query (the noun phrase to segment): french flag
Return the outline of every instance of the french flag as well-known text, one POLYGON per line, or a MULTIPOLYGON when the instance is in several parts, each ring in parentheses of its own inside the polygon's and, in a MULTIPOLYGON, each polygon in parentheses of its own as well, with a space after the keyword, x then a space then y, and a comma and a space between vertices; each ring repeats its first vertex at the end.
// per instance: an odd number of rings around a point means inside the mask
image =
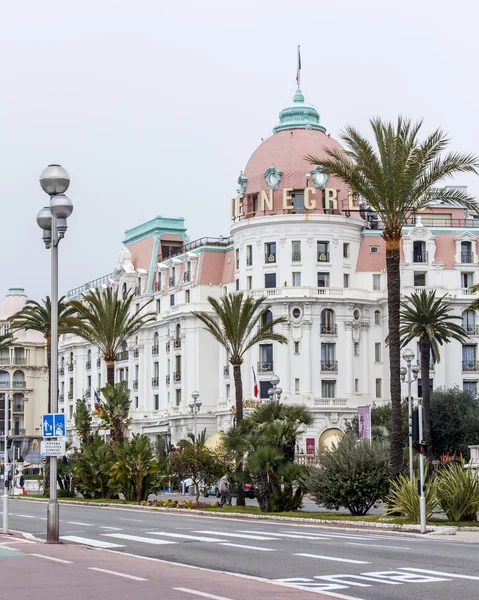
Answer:
POLYGON ((253 380, 254 384, 253 393, 255 398, 259 397, 258 396, 258 385, 256 375, 254 368, 255 367, 252 367, 253 375, 253 380))

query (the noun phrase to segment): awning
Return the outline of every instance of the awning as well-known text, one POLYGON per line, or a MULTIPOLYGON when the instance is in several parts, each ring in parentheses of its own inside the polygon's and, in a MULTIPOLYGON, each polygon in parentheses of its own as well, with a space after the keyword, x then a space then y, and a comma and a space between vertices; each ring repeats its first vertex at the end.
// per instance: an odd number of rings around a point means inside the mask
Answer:
POLYGON ((205 445, 208 448, 212 450, 220 450, 224 449, 223 447, 224 433, 223 431, 218 431, 212 435, 206 440, 205 445))

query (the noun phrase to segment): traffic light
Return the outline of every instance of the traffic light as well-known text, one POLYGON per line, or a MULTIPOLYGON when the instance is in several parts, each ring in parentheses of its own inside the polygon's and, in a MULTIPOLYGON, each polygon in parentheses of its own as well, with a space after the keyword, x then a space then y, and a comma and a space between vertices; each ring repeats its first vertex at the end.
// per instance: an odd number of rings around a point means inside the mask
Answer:
POLYGON ((422 454, 426 455, 427 453, 427 444, 423 442, 422 442, 420 443, 419 443, 418 447, 420 454, 422 454))
POLYGON ((412 412, 412 421, 411 425, 412 437, 413 444, 417 450, 419 445, 420 440, 419 431, 419 412, 418 408, 414 408, 412 412))

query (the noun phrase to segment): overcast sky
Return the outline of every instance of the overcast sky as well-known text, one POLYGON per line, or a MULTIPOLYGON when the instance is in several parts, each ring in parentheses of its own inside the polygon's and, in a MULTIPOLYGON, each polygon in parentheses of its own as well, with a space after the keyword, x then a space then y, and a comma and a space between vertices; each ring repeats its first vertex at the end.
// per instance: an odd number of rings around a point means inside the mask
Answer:
MULTIPOLYGON (((185 217, 190 239, 229 234, 231 197, 235 195, 237 178, 252 152, 277 122, 278 112, 291 102, 295 87, 297 44, 302 44, 302 88, 307 100, 318 108, 322 123, 335 138, 346 123, 368 133, 368 119, 373 115, 394 119, 398 113, 425 120, 425 132, 441 125, 450 135, 454 150, 479 152, 478 87, 477 78, 479 3, 474 0, 400 0, 344 0, 340 2, 273 0, 185 0, 178 2, 155 0, 24 0, 2 4, 0 11, 0 156, 2 223, 1 297, 9 287, 21 286, 35 300, 49 293, 49 260, 36 223, 36 214, 48 199, 38 185, 38 176, 45 165, 57 161, 69 171, 72 182, 68 193, 75 206, 60 252, 60 293, 111 272, 116 265, 124 231, 158 215, 185 217)), ((479 182, 471 175, 455 182, 468 184, 473 193, 479 196, 479 182)))

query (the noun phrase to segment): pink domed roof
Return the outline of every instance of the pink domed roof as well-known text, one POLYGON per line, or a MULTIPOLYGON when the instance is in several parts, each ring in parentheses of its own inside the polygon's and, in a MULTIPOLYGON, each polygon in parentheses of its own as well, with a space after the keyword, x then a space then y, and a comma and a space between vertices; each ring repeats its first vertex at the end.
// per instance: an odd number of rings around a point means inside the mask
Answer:
MULTIPOLYGON (((28 298, 23 288, 11 288, 6 296, 0 306, 0 322, 6 321, 16 313, 23 309, 28 298)), ((15 333, 15 340, 21 343, 44 344, 45 340, 44 336, 39 332, 31 330, 20 330, 15 333)))

